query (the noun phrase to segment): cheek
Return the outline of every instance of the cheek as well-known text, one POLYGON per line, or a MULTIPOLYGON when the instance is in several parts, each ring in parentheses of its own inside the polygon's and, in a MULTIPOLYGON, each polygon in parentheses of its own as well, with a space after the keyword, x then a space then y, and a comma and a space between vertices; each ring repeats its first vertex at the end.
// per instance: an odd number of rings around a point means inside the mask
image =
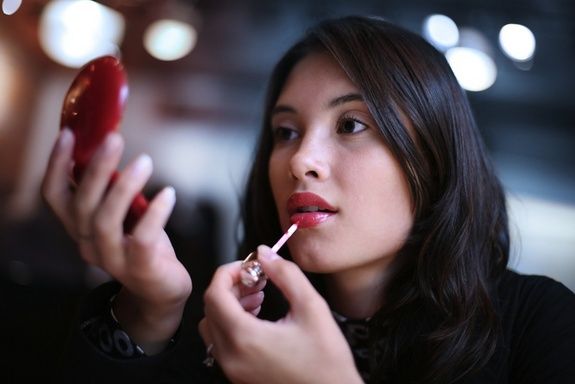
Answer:
POLYGON ((271 189, 275 196, 275 190, 282 189, 279 186, 281 180, 279 176, 280 174, 280 166, 281 162, 279 161, 278 156, 272 153, 268 165, 268 176, 270 183, 271 189))
POLYGON ((380 160, 362 163, 363 165, 347 170, 346 184, 349 191, 348 195, 352 197, 350 204, 355 222, 364 229, 368 241, 380 239, 384 233, 386 240, 397 245, 403 242, 410 231, 413 221, 412 200, 407 182, 398 164, 387 156, 372 157, 380 160))
POLYGON ((288 176, 287 165, 283 158, 277 153, 272 153, 268 165, 268 176, 272 192, 276 206, 277 207, 281 206, 282 202, 288 198, 284 196, 289 190, 286 186, 287 186, 287 179, 286 174, 288 176))

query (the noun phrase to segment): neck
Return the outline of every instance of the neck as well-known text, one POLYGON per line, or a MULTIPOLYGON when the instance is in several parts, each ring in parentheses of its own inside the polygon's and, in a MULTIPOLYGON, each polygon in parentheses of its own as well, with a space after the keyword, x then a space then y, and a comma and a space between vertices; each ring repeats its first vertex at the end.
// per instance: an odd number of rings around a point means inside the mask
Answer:
POLYGON ((375 267, 369 266, 325 276, 327 300, 334 311, 346 317, 356 319, 363 319, 371 317, 384 305, 384 294, 389 276, 388 265, 375 267))

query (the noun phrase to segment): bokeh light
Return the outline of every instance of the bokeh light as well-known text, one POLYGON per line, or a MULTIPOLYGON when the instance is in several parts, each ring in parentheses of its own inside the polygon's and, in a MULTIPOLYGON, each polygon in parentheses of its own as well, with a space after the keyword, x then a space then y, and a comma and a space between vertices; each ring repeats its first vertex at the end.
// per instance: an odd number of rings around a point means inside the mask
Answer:
POLYGON ((46 54, 56 62, 69 67, 80 67, 93 58, 108 54, 118 54, 118 47, 123 37, 125 23, 122 15, 112 9, 95 2, 87 0, 70 1, 58 0, 50 3, 45 7, 41 16, 39 31, 39 37, 40 43, 46 54))
POLYGON ((7 15, 11 15, 15 13, 20 7, 22 3, 22 0, 3 0, 2 5, 2 9, 3 13, 7 15))
POLYGON ((493 85, 496 79, 497 71, 494 61, 485 53, 477 49, 465 47, 455 47, 449 49, 446 53, 446 57, 458 81, 463 88, 469 91, 482 91, 493 85))
POLYGON ((8 117, 9 112, 11 108, 12 100, 14 93, 14 86, 15 72, 12 63, 9 61, 11 56, 1 40, 0 42, 0 129, 3 127, 8 117))
POLYGON ((423 26, 423 34, 426 39, 438 49, 443 50, 453 47, 459 42, 459 30, 455 22, 447 16, 439 14, 429 15, 424 21, 423 26))
POLYGON ((522 62, 532 59, 536 46, 536 40, 534 35, 530 29, 520 24, 507 24, 500 29, 499 36, 499 43, 504 53, 513 60, 522 62))
POLYGON ((190 24, 176 20, 166 19, 162 19, 156 21, 149 26, 144 35, 144 45, 147 51, 154 57, 160 60, 167 61, 177 60, 187 55, 195 46, 197 39, 197 32, 190 24))

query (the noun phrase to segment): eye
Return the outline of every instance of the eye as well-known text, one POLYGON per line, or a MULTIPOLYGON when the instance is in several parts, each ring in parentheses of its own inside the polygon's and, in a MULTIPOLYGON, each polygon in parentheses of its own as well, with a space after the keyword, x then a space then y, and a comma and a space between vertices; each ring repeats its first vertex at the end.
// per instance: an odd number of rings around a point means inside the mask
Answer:
POLYGON ((293 140, 299 137, 299 135, 297 131, 291 128, 289 128, 280 126, 273 129, 273 133, 274 141, 277 142, 281 142, 293 140))
POLYGON ((355 134, 364 131, 369 127, 364 123, 357 119, 349 117, 343 117, 338 123, 337 132, 343 134, 355 134))

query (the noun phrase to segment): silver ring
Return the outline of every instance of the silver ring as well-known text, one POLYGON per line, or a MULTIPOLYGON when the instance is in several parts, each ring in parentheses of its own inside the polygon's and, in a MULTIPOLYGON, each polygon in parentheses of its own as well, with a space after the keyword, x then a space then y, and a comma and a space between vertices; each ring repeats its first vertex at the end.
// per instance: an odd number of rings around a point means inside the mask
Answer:
POLYGON ((247 287, 252 287, 258 284, 258 282, 266 278, 261 265, 257 259, 257 251, 256 251, 249 254, 243 261, 241 267, 240 276, 242 284, 247 287))
POLYGON ((214 347, 214 344, 209 344, 206 349, 206 357, 203 361, 203 363, 206 367, 210 368, 214 366, 215 362, 215 359, 213 355, 212 356, 212 351, 214 347))

